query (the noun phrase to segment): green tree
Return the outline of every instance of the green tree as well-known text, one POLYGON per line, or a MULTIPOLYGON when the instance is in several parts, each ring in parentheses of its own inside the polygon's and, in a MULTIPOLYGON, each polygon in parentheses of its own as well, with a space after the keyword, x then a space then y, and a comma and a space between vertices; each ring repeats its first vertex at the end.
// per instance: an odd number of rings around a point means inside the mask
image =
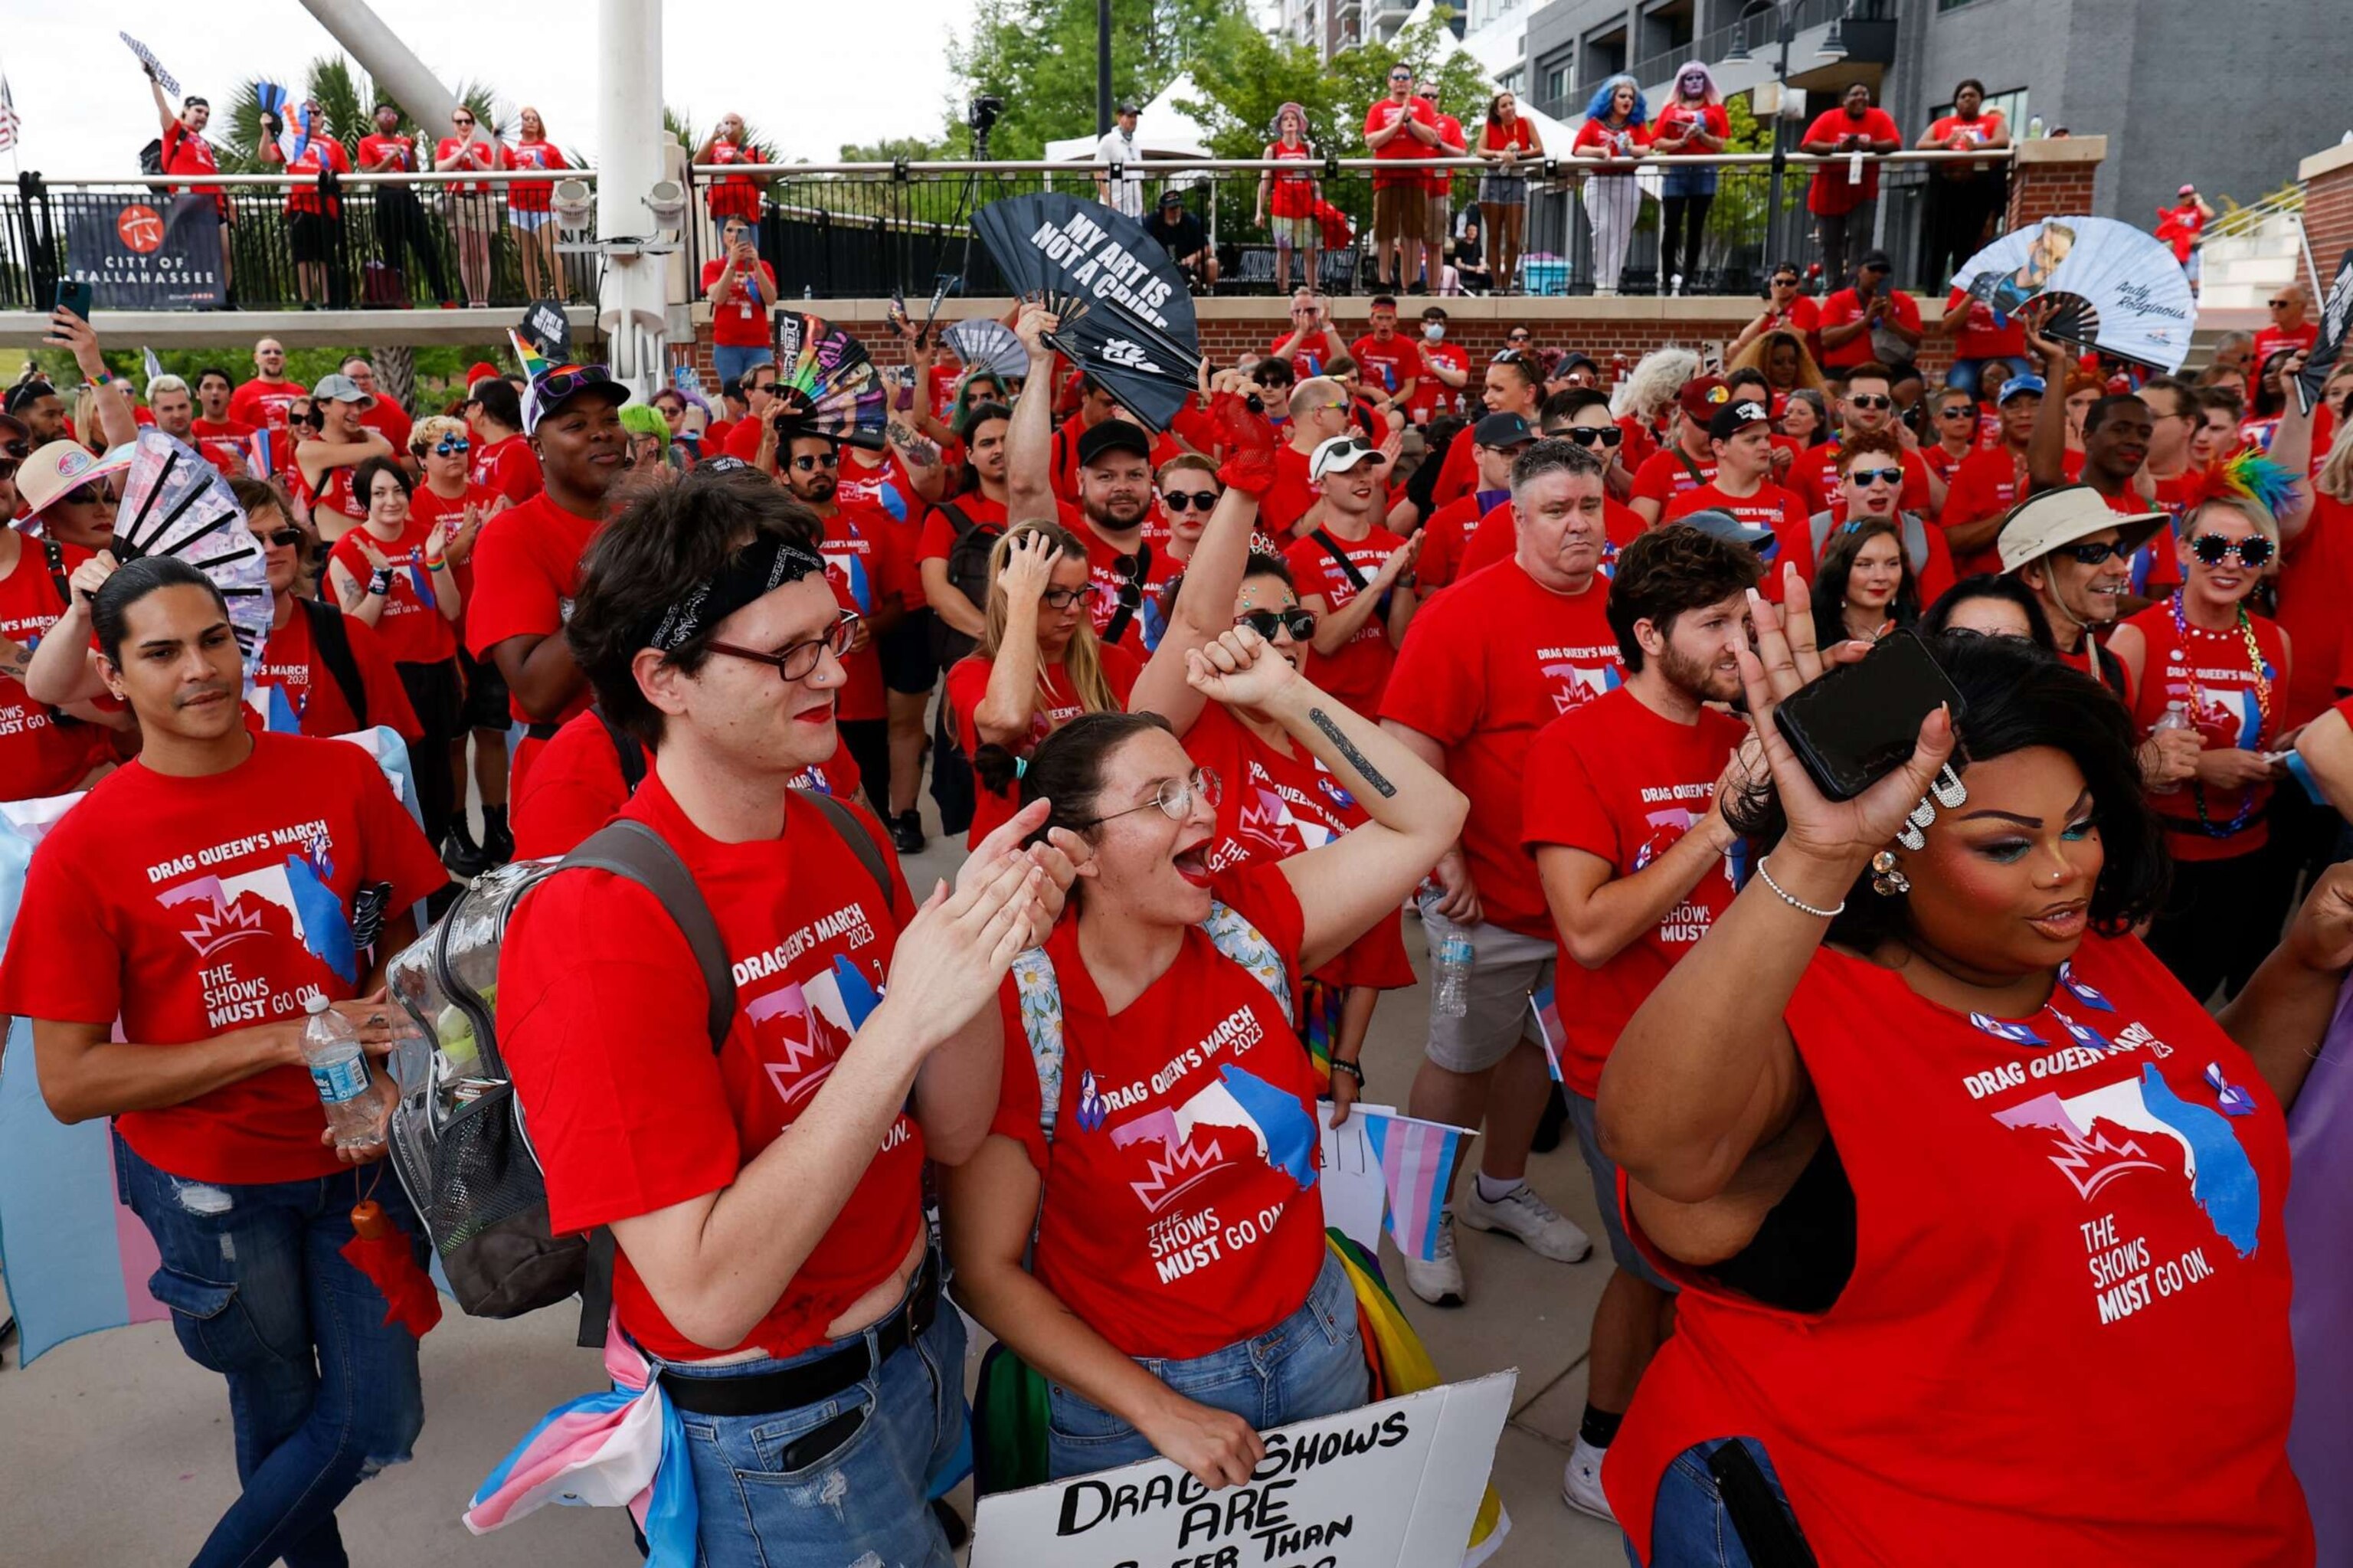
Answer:
MULTIPOLYGON (((942 144, 961 149, 970 146, 964 110, 973 95, 996 94, 1006 101, 990 140, 993 156, 1008 159, 1039 159, 1048 141, 1093 133, 1096 126, 1096 0, 979 0, 970 32, 951 41, 949 60, 959 91, 949 108, 942 144)), ((1221 22, 1247 19, 1244 0, 1113 0, 1113 94, 1142 103, 1155 96, 1181 72, 1200 63, 1214 40, 1226 37, 1221 22)))

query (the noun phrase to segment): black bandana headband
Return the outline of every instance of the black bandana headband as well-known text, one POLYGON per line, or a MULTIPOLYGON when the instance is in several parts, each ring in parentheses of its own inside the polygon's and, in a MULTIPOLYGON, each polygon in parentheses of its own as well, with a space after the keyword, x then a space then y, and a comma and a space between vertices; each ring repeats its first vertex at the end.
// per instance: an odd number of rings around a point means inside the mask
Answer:
POLYGON ((776 534, 763 532, 723 566, 712 579, 664 611, 643 638, 643 644, 666 654, 675 652, 695 636, 776 588, 811 575, 822 575, 826 567, 819 556, 776 534))

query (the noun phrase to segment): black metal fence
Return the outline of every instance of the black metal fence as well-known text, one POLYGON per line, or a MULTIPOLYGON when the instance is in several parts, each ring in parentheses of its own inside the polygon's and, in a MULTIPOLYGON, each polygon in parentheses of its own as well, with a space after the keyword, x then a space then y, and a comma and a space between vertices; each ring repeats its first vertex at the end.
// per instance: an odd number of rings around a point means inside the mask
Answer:
MULTIPOLYGON (((233 308, 423 308, 477 300, 505 308, 558 291, 575 302, 596 297, 597 257, 538 250, 559 233, 553 215, 515 215, 496 175, 481 195, 450 191, 435 180, 328 179, 299 187, 314 217, 295 211, 293 182, 259 177, 225 178, 212 186, 231 215, 223 228, 233 308)), ((679 243, 689 297, 719 245, 706 200, 719 177, 760 181, 759 249, 786 298, 882 297, 895 289, 918 302, 942 283, 974 297, 1005 291, 969 220, 981 205, 1044 189, 1095 196, 1102 170, 1091 165, 1002 163, 697 169, 679 243)), ((1563 158, 1529 168, 1518 284, 1530 294, 1590 294, 1597 276, 1588 195, 1596 180, 1632 178, 1641 193, 1620 292, 1660 292, 1664 198, 1703 170, 1715 175, 1697 259, 1678 261, 1685 294, 1754 293, 1774 263, 1816 256, 1804 196, 1815 161, 1795 154, 1784 162, 1777 207, 1770 159, 1753 154, 1602 166, 1563 158)), ((1153 162, 1126 170, 1147 212, 1173 191, 1203 229, 1219 263, 1219 294, 1272 294, 1283 267, 1259 208, 1263 166, 1248 161, 1153 162)), ((134 195, 164 199, 164 182, 47 183, 30 175, 0 194, 0 310, 45 309, 71 266, 69 238, 78 211, 134 195)), ((1330 293, 1366 292, 1378 287, 1371 253, 1375 171, 1367 160, 1310 164, 1324 214, 1315 279, 1330 293)), ((1941 153, 1883 158, 1882 236, 1904 287, 1942 287, 1916 274, 1922 202, 1941 153)), ((1449 175, 1447 259, 1479 292, 1496 258, 1475 166, 1426 164, 1419 172, 1449 175)), ((1293 257, 1288 281, 1304 281, 1305 257, 1293 257)))

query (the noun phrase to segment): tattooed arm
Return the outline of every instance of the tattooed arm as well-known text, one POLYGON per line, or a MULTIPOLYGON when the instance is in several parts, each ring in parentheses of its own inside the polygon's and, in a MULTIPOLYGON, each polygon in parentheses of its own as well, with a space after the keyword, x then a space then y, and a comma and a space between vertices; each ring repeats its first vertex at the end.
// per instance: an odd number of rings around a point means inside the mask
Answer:
POLYGON ((925 503, 935 504, 945 493, 945 474, 939 448, 912 427, 894 418, 888 423, 887 439, 897 450, 913 490, 925 503))
POLYGON ((1332 842, 1280 863, 1303 909, 1304 922, 1298 964, 1302 974, 1321 967, 1381 919, 1393 914, 1441 853, 1453 843, 1467 812, 1467 799, 1398 739, 1310 683, 1247 628, 1236 628, 1188 656, 1188 677, 1204 696, 1250 710, 1280 725, 1293 742, 1310 751, 1366 810, 1371 821, 1332 842))

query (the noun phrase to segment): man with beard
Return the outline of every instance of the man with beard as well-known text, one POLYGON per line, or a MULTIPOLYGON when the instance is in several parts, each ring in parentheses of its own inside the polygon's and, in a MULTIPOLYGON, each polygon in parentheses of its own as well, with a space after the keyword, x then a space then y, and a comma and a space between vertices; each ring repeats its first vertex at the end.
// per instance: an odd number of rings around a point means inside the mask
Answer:
MULTIPOLYGON (((1141 606, 1168 577, 1171 563, 1145 541, 1143 529, 1155 500, 1149 433, 1123 418, 1108 418, 1089 426, 1076 440, 1076 497, 1084 527, 1076 530, 1088 546, 1094 628, 1102 641, 1141 649, 1141 606)), ((1054 352, 1043 336, 1056 328, 1059 319, 1038 306, 1025 307, 1015 327, 1029 353, 1029 372, 1008 428, 1007 488, 1013 521, 1057 516, 1049 426, 1054 352)))
POLYGON ((896 630, 912 609, 923 605, 921 583, 902 553, 889 520, 876 509, 838 504, 839 452, 831 437, 813 432, 794 432, 786 440, 782 476, 790 493, 823 523, 821 548, 827 577, 843 608, 858 615, 840 659, 846 676, 836 695, 835 719, 843 743, 856 761, 870 802, 890 800, 894 778, 882 666, 877 640, 896 630))
POLYGON ((1526 1184, 1526 1159, 1552 1085, 1545 1056, 1531 1032, 1530 995, 1553 983, 1557 936, 1522 832, 1523 784, 1530 746, 1545 726, 1617 684, 1621 656, 1606 612, 1607 589, 1598 573, 1608 537, 1602 462, 1586 449, 1561 440, 1538 440, 1515 461, 1510 480, 1517 546, 1511 560, 1460 580, 1433 600, 1392 671, 1381 708, 1383 726, 1467 794, 1472 804, 1458 845, 1440 858, 1419 902, 1431 952, 1469 944, 1463 1012, 1435 1012, 1407 1108, 1413 1117, 1485 1130, 1474 1190, 1447 1208, 1432 1260, 1402 1259, 1409 1287, 1431 1305, 1460 1305, 1467 1294, 1452 1221, 1512 1235, 1546 1258, 1574 1264, 1590 1254, 1590 1238, 1526 1184))
POLYGON ((285 376, 286 354, 281 343, 267 336, 257 342, 251 356, 258 375, 237 387, 228 405, 227 418, 258 429, 265 426, 282 434, 287 429, 287 412, 291 404, 305 396, 304 387, 285 376))
POLYGON ((1661 979, 1733 900, 1741 869, 1738 841, 1717 803, 1746 779, 1737 758, 1749 726, 1721 707, 1742 697, 1736 653, 1749 645, 1747 594, 1762 576, 1755 553, 1689 526, 1646 533, 1620 553, 1606 607, 1626 673, 1623 684, 1560 715, 1538 734, 1526 757, 1522 828, 1559 941, 1555 997, 1566 1036, 1559 1054, 1569 1107, 1617 1267, 1595 1307, 1585 1415, 1562 1484, 1568 1505, 1604 1519, 1612 1517, 1599 1484, 1600 1463, 1650 1361, 1672 1329, 1674 1288, 1630 1243, 1619 1213, 1616 1168, 1599 1144, 1594 1107, 1602 1068, 1619 1032, 1661 979))

